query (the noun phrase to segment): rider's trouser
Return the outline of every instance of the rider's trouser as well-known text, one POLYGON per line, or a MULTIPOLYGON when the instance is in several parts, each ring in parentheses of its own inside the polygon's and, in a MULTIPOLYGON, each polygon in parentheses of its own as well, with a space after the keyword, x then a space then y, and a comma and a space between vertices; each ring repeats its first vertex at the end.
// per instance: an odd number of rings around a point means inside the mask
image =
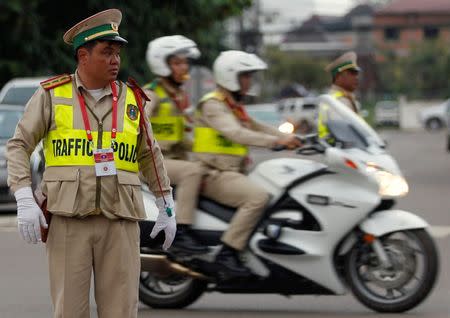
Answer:
POLYGON ((243 250, 246 246, 254 228, 261 218, 264 211, 264 208, 269 200, 269 195, 266 190, 256 184, 243 174, 231 171, 226 171, 210 170, 204 181, 204 187, 202 192, 205 196, 222 204, 238 208, 231 221, 229 227, 222 237, 222 241, 226 244, 238 250, 243 250))
POLYGON ((176 195, 175 193, 176 201, 176 219, 178 224, 192 224, 194 219, 194 213, 197 207, 198 197, 204 169, 200 163, 173 159, 165 159, 164 163, 171 185, 176 185, 176 195))
POLYGON ((139 237, 138 222, 125 220, 112 220, 100 215, 86 217, 81 219, 54 215, 50 227, 47 245, 51 294, 54 307, 54 318, 90 318, 89 299, 91 276, 92 272, 94 276, 94 289, 98 318, 136 318, 138 309, 138 295, 140 268, 139 237))

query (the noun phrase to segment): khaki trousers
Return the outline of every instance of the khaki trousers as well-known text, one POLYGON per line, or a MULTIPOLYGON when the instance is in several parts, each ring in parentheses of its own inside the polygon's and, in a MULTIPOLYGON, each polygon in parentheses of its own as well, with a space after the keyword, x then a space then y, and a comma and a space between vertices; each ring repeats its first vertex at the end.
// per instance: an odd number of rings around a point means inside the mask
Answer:
POLYGON ((99 318, 132 318, 137 317, 138 305, 138 295, 140 268, 139 231, 138 222, 124 220, 111 220, 101 215, 88 217, 81 219, 54 215, 50 227, 47 246, 51 295, 54 307, 54 318, 90 318, 89 299, 91 273, 94 274, 95 299, 99 318))
POLYGON ((204 169, 200 163, 181 160, 169 159, 165 159, 164 164, 169 178, 172 185, 176 185, 176 219, 178 224, 192 224, 194 219, 194 213, 197 207, 198 197, 204 171, 204 169))
POLYGON ((238 250, 245 249, 252 231, 262 216, 265 207, 269 200, 269 195, 266 190, 260 187, 243 174, 237 172, 212 170, 205 179, 205 185, 202 194, 211 199, 223 204, 238 208, 230 223, 229 227, 222 237, 222 241, 228 245, 238 250))

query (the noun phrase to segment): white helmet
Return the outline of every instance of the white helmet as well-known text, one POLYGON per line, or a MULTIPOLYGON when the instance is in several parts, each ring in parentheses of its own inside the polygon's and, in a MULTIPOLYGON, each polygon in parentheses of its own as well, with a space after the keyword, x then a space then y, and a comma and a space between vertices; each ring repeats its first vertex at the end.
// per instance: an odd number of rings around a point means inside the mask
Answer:
POLYGON ((240 90, 240 83, 239 85, 238 75, 243 72, 259 71, 267 69, 267 64, 254 54, 247 53, 242 51, 232 50, 222 52, 216 59, 213 66, 214 77, 217 84, 232 92, 240 90))
POLYGON ((189 58, 199 58, 200 53, 195 42, 181 35, 174 35, 161 37, 149 42, 147 47, 146 58, 148 65, 153 73, 159 76, 165 77, 170 75, 171 71, 167 63, 167 58, 171 55, 181 54, 189 58))

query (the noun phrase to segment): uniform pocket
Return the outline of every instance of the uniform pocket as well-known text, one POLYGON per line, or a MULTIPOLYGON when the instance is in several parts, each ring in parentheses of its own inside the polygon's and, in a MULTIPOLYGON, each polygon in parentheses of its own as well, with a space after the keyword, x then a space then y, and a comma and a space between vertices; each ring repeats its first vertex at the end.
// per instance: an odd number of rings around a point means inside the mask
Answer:
POLYGON ((145 211, 143 202, 143 198, 141 190, 141 182, 138 176, 138 174, 130 172, 124 171, 119 170, 117 175, 118 183, 117 182, 118 190, 118 197, 116 203, 116 212, 117 214, 126 218, 141 219, 145 218, 145 211))
POLYGON ((73 213, 76 198, 78 193, 79 183, 79 177, 80 171, 71 167, 51 167, 46 169, 43 176, 43 181, 45 184, 47 192, 47 210, 54 212, 61 212, 70 214, 73 213))

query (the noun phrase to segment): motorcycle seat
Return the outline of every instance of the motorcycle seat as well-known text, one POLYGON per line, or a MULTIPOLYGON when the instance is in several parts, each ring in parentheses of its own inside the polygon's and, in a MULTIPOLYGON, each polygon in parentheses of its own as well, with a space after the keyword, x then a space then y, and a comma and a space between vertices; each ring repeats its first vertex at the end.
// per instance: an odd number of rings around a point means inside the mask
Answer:
POLYGON ((201 195, 198 201, 198 209, 199 209, 228 223, 230 222, 233 216, 237 209, 226 205, 221 204, 217 202, 207 198, 201 195))

